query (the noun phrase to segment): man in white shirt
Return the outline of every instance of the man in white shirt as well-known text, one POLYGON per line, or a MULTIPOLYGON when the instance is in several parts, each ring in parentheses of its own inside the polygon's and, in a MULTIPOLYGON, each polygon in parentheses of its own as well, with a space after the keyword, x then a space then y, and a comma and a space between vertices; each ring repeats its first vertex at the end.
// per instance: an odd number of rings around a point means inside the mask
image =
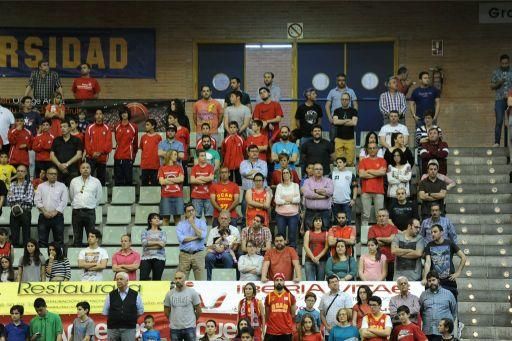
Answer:
POLYGON ((337 313, 339 309, 344 308, 352 309, 353 305, 352 297, 348 294, 346 292, 340 291, 339 283, 340 281, 337 275, 334 274, 327 277, 327 281, 330 292, 325 293, 322 297, 319 306, 321 321, 325 328, 326 335, 328 335, 330 330, 338 323, 337 318, 337 313))
POLYGON ((336 160, 336 167, 333 168, 331 177, 334 186, 333 197, 333 216, 336 217, 339 212, 346 212, 348 225, 351 221, 351 211, 357 197, 357 190, 358 185, 355 174, 351 171, 346 169, 347 158, 343 157, 338 157, 336 160), (353 190, 355 186, 356 190, 353 190))
POLYGON ((404 144, 407 145, 408 143, 408 139, 409 135, 407 127, 399 122, 399 115, 397 111, 393 110, 389 113, 389 123, 383 126, 382 127, 379 133, 379 139, 380 145, 389 150, 392 146, 392 133, 402 133, 404 137, 404 144))
POLYGON ((83 227, 88 234, 95 226, 96 217, 95 210, 100 203, 102 195, 102 186, 100 182, 97 178, 90 176, 91 168, 89 164, 85 162, 81 164, 80 169, 81 176, 74 178, 71 182, 69 188, 70 198, 72 209, 72 222, 74 239, 73 246, 78 247, 82 246, 83 227))
POLYGON ((80 251, 78 259, 78 267, 85 270, 81 275, 81 281, 103 281, 103 270, 106 268, 108 260, 108 255, 107 251, 99 246, 99 242, 102 237, 101 232, 96 229, 93 229, 88 232, 88 247, 80 251))
POLYGON ((50 231, 52 231, 54 241, 58 243, 60 246, 64 246, 64 219, 63 214, 68 202, 68 191, 66 186, 62 183, 57 181, 57 169, 54 167, 49 167, 46 173, 48 180, 40 184, 35 192, 34 201, 35 205, 40 212, 38 220, 38 227, 39 245, 44 248, 48 246, 48 240, 50 231))
POLYGON ((8 109, 0 105, 0 136, 2 140, 3 144, 1 150, 7 153, 9 153, 10 144, 9 143, 8 136, 8 132, 11 126, 14 125, 15 121, 14 117, 11 111, 8 109))

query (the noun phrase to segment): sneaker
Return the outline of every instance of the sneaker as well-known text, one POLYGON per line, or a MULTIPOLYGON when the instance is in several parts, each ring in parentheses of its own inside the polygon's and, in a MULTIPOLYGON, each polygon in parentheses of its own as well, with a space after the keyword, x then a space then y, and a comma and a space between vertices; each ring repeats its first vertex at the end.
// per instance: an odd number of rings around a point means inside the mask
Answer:
POLYGON ((492 146, 495 147, 499 147, 501 146, 497 143, 496 143, 492 146))
POLYGON ((463 328, 464 330, 464 325, 463 323, 459 321, 458 324, 457 333, 457 337, 460 341, 461 338, 463 328))

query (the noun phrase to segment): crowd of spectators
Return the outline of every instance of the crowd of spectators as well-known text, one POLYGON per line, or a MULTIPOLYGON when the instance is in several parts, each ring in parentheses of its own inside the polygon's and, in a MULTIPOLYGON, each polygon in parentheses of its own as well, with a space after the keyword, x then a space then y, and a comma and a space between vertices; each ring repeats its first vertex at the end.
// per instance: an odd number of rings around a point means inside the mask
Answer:
MULTIPOLYGON (((0 228, 1 281, 70 280, 70 266, 65 251, 63 212, 68 203, 72 206, 73 246, 82 248, 77 259, 83 281, 101 281, 110 255, 101 246, 101 232, 95 227, 96 213, 107 178, 107 158, 113 150, 112 136, 117 143, 114 154, 114 186, 131 186, 135 156, 140 148, 141 185, 161 187, 160 210, 148 215, 147 228, 141 235, 142 254, 132 248, 130 234, 121 236, 119 251, 112 255, 112 269, 130 279, 150 280, 160 280, 165 269, 167 236, 161 225, 175 225, 179 248, 178 276, 187 277, 192 270, 196 280, 212 279, 213 268, 235 268, 241 280, 274 280, 276 292, 265 299, 267 336, 287 335, 273 318, 274 300, 283 300, 279 282, 309 280, 335 282, 360 279, 366 281, 421 281, 428 285, 417 306, 411 305, 406 290, 391 318, 405 326, 417 322, 418 306, 422 313, 424 334, 436 341, 442 333, 437 328, 440 317, 456 318, 456 309, 450 305, 442 315, 427 296, 444 294, 449 302, 457 298, 457 280, 467 259, 458 247, 455 229, 444 213, 444 200, 453 181, 447 177, 448 147, 436 122, 440 111, 439 91, 430 85, 428 72, 419 73, 420 84, 408 98, 403 68, 399 76, 390 77, 378 103, 385 122, 378 133, 369 131, 358 159, 355 154, 355 133, 358 123, 358 107, 356 93, 347 86, 346 74, 337 75, 337 86, 330 91, 325 109, 328 120, 332 123, 331 139, 323 138, 321 124, 323 110, 316 102, 316 89, 309 89, 304 93, 305 101, 296 111, 296 131, 280 123, 285 117, 279 101, 280 91, 271 72, 265 73, 263 85, 259 88, 257 104, 252 108, 248 94, 241 90, 239 78, 233 77, 224 105, 212 98, 209 85, 201 86, 201 97, 193 106, 191 129, 176 99, 168 116, 164 140, 155 130, 156 122, 151 117, 145 121, 145 133, 140 137, 128 108, 119 108, 119 123, 114 127, 105 124, 102 109, 96 110, 93 123, 83 124, 83 117, 65 117, 63 93, 58 76, 43 60, 31 77, 22 102, 22 111, 14 116, 3 108, 0 130, 3 142, 0 160, 0 202, 10 206, 10 230, 0 228), (38 240, 30 239, 31 209, 34 205, 39 211, 38 240), (45 109, 44 117, 33 111, 31 104, 52 97, 52 102, 45 109), (415 141, 404 123, 408 111, 416 122, 415 141), (362 224, 354 227, 355 207, 359 196, 362 204, 362 224), (354 246, 357 240, 367 241, 367 251, 356 256, 354 246), (24 247, 23 256, 14 265, 13 247, 24 247), (197 138, 195 153, 191 150, 190 129, 195 131, 197 138), (190 203, 185 202, 184 185, 190 185, 190 203), (370 225, 372 206, 376 211, 377 224, 370 225), (299 258, 302 252, 304 256, 305 279, 299 258), (460 266, 454 267, 453 255, 460 257, 460 266), (84 229, 87 236, 87 245, 81 244, 84 229), (47 248, 47 260, 39 248, 47 248), (225 136, 219 128, 224 122, 225 136), (48 243, 50 231, 54 242, 48 243)), ((341 295, 332 283, 333 300, 322 298, 320 307, 322 326, 336 336, 347 331, 338 329, 356 322, 363 339, 384 339, 391 335, 391 319, 380 314, 381 299, 367 292, 359 297, 357 306, 336 302, 341 295)), ((72 90, 78 100, 96 98, 100 90, 98 83, 89 76, 90 65, 82 64, 82 77, 74 81, 72 90)), ((314 334, 315 329, 303 318, 297 321, 305 335, 314 334)), ((293 304, 283 312, 294 318, 295 308, 293 304)))

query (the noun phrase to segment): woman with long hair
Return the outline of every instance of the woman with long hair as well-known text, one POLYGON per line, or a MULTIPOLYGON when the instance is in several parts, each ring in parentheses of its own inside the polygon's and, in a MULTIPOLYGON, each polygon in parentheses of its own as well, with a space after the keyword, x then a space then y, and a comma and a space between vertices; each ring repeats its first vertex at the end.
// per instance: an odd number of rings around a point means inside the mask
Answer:
POLYGON ((239 321, 243 319, 247 319, 250 327, 254 330, 254 336, 261 340, 262 334, 262 329, 265 324, 265 317, 264 315, 265 309, 262 301, 256 298, 256 285, 252 282, 248 282, 250 283, 245 284, 243 290, 244 294, 244 298, 239 302, 238 309, 238 317, 239 321))
POLYGON ((64 257, 63 251, 59 244, 55 242, 50 242, 48 245, 48 259, 45 264, 45 268, 46 278, 50 281, 69 281, 71 277, 71 269, 69 261, 66 256, 64 257))
POLYGON ((200 339, 199 337, 199 341, 207 341, 224 340, 224 338, 220 335, 218 335, 217 324, 215 320, 206 320, 205 329, 205 334, 200 339))
POLYGON ((10 258, 5 256, 1 256, 0 259, 1 272, 0 275, 0 282, 14 282, 16 279, 16 272, 13 267, 12 262, 10 258))
POLYGON ((368 239, 368 254, 361 255, 359 262, 359 276, 360 280, 365 281, 385 281, 387 274, 387 260, 385 255, 380 252, 378 241, 374 238, 368 239))
POLYGON ((333 326, 329 333, 329 341, 350 341, 359 340, 359 332, 357 328, 351 324, 352 314, 352 310, 348 308, 342 308, 337 311, 336 319, 338 323, 333 326))
POLYGON ((160 217, 158 213, 151 213, 148 215, 147 222, 148 226, 146 230, 141 233, 142 253, 140 267, 140 280, 142 281, 151 279, 155 281, 160 280, 164 271, 166 258, 165 251, 166 240, 167 238, 165 231, 162 231, 160 227, 161 223, 160 217))
POLYGON ((170 150, 165 153, 164 162, 160 167, 158 173, 158 177, 161 188, 160 215, 162 215, 164 227, 169 225, 170 217, 172 214, 174 223, 176 226, 184 212, 183 189, 184 175, 184 171, 181 165, 178 161, 178 151, 174 150, 170 150))
MULTIPOLYGON (((170 103, 169 112, 169 113, 173 113, 177 115, 177 118, 180 125, 186 127, 190 132, 190 122, 188 116, 186 115, 185 108, 183 101, 179 99, 171 99, 170 103)), ((168 117, 166 121, 167 123, 168 121, 168 117)))
POLYGON ((253 328, 250 326, 250 322, 248 318, 242 318, 238 320, 237 327, 237 332, 236 336, 231 340, 236 341, 240 341, 241 339, 241 334, 242 330, 247 329, 251 332, 251 334, 254 338, 254 341, 261 341, 261 339, 254 337, 254 332, 253 328))
POLYGON ((49 131, 52 136, 57 137, 62 135, 61 130, 61 123, 65 118, 65 106, 62 100, 62 96, 60 93, 56 93, 51 103, 46 106, 45 110, 45 114, 44 119, 51 119, 51 126, 49 131))
POLYGON ((404 158, 404 153, 398 148, 394 150, 393 149, 392 154, 393 160, 388 163, 387 175, 388 187, 387 192, 387 196, 393 200, 396 200, 397 196, 396 191, 401 188, 405 189, 407 198, 410 196, 410 188, 409 184, 412 176, 412 171, 411 166, 404 158))
POLYGON ((38 243, 35 239, 29 239, 26 245, 25 243, 23 256, 19 259, 18 277, 18 281, 25 282, 34 282, 45 281, 45 260, 40 251, 38 243))
POLYGON ((299 205, 301 201, 301 197, 298 183, 292 182, 292 175, 290 170, 285 168, 281 170, 281 182, 276 186, 275 199, 276 208, 275 208, 278 233, 287 236, 286 232, 288 231, 288 236, 289 246, 296 248, 297 246, 297 228, 299 221, 299 205))
POLYGON ((321 334, 317 329, 316 323, 313 317, 309 314, 305 314, 301 320, 298 332, 298 336, 299 341, 323 341, 323 338, 321 334))
POLYGON ((395 132, 397 133, 392 133, 391 138, 391 148, 386 149, 384 156, 385 160, 390 164, 393 160, 393 152, 396 150, 401 150, 403 154, 402 163, 408 163, 412 167, 414 166, 415 162, 413 154, 409 148, 405 144, 404 139, 404 135, 399 132, 395 132))
POLYGON ((307 281, 323 281, 325 278, 325 267, 327 255, 329 249, 328 244, 328 232, 324 229, 322 216, 314 216, 312 223, 312 229, 305 232, 304 239, 304 250, 306 254, 304 267, 307 281))
POLYGON ((335 253, 332 257, 327 260, 325 270, 327 276, 334 274, 338 276, 340 280, 347 281, 351 281, 355 279, 357 272, 357 265, 355 259, 347 254, 347 246, 344 241, 340 240, 335 245, 335 253))
POLYGON ((369 298, 372 297, 373 293, 369 286, 363 285, 358 288, 356 297, 357 303, 353 306, 352 310, 353 314, 352 319, 352 325, 357 327, 359 330, 361 327, 363 317, 370 313, 371 313, 371 309, 368 303, 369 298))
MULTIPOLYGON (((365 138, 365 142, 363 148, 361 148, 360 155, 360 159, 368 157, 368 155, 367 148, 370 143, 374 143, 379 144, 378 134, 372 131, 373 132, 368 132, 365 138)), ((381 148, 379 148, 377 153, 377 157, 384 157, 384 150, 381 148)))

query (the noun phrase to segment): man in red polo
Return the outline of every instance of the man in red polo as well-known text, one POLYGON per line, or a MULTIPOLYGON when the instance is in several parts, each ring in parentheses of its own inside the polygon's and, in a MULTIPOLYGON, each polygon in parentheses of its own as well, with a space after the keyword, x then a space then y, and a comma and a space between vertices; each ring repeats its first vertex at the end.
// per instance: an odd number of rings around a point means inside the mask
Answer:
POLYGON ((339 241, 343 241, 347 246, 347 255, 352 257, 353 251, 353 246, 356 242, 356 230, 355 226, 347 226, 347 216, 345 212, 338 212, 336 217, 339 224, 330 228, 328 232, 328 242, 331 249, 331 255, 334 256, 336 251, 336 243, 339 241))
POLYGON ((389 212, 385 209, 379 209, 377 213, 377 224, 370 227, 368 234, 368 239, 375 238, 378 242, 380 247, 381 253, 385 255, 387 259, 388 273, 386 279, 389 281, 393 280, 394 270, 394 266, 395 256, 391 252, 391 244, 396 234, 399 232, 396 226, 395 226, 389 222, 389 212))
POLYGON ((274 282, 274 291, 268 294, 265 299, 265 311, 267 328, 266 329, 265 341, 291 341, 292 337, 296 307, 296 301, 294 296, 285 286, 285 275, 282 273, 276 273, 273 278, 274 282))

